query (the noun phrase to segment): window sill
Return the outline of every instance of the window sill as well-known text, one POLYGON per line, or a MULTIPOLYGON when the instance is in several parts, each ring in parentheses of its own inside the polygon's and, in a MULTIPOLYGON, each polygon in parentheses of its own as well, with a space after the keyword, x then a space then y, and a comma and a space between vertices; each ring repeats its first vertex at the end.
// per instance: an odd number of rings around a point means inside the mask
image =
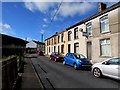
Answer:
POLYGON ((104 57, 103 55, 98 57, 102 58, 111 58, 113 56, 105 56, 104 57))
POLYGON ((77 38, 73 40, 78 40, 80 38, 77 38))
POLYGON ((108 31, 104 32, 101 32, 101 34, 111 33, 110 32, 112 31, 108 31))
POLYGON ((93 37, 93 35, 88 35, 88 37, 93 37))

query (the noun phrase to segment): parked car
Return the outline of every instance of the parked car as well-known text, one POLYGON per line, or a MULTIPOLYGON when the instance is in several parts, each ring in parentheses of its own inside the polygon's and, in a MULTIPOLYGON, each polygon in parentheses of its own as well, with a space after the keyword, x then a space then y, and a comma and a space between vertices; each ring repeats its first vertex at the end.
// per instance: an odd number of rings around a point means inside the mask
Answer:
POLYGON ((65 65, 66 64, 70 65, 74 67, 74 69, 83 69, 84 68, 91 69, 92 64, 91 63, 84 55, 75 53, 67 53, 64 58, 63 64, 65 65))
POLYGON ((50 59, 56 61, 63 61, 63 55, 62 55, 57 52, 52 52, 51 56, 50 54, 50 59))
POLYGON ((119 70, 120 64, 120 58, 111 58, 109 59, 108 59, 98 63, 95 63, 92 67, 92 71, 94 76, 98 78, 99 77, 103 76, 107 76, 112 78, 120 80, 120 74, 119 76, 120 68, 119 70))
POLYGON ((37 51, 37 55, 42 55, 43 56, 44 55, 43 51, 37 51))

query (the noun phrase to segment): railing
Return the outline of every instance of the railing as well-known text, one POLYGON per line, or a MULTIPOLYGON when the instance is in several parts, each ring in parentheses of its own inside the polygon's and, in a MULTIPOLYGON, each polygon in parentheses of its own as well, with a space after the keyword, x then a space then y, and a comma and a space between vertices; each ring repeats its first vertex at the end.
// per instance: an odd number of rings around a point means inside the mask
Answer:
POLYGON ((18 73, 17 70, 17 60, 16 56, 13 56, 13 57, 6 59, 2 61, 2 89, 4 90, 8 90, 12 89, 15 81, 16 81, 18 73))
POLYGON ((17 84, 15 83, 18 83, 19 78, 18 74, 20 71, 20 73, 24 71, 22 69, 21 71, 21 67, 23 69, 24 66, 22 65, 25 64, 21 61, 21 57, 23 56, 17 56, 13 55, 15 56, 10 56, 5 59, 2 59, 2 90, 14 90, 15 89, 17 84))

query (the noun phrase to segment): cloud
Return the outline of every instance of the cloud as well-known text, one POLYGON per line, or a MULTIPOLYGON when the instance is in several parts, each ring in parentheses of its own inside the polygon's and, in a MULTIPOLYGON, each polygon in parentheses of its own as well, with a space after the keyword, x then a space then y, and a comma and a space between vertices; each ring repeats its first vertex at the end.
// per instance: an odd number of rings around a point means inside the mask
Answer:
POLYGON ((26 2, 25 5, 26 8, 33 12, 35 10, 34 6, 35 5, 30 2, 26 2))
POLYGON ((4 25, 0 20, 0 32, 1 34, 12 35, 16 35, 15 31, 12 30, 11 25, 6 23, 4 25))
POLYGON ((45 13, 51 8, 55 6, 55 3, 49 2, 26 2, 24 3, 26 8, 33 12, 34 11, 39 11, 43 13, 45 13))
MULTIPOLYGON (((58 15, 64 17, 68 17, 69 16, 73 17, 74 15, 81 14, 82 15, 95 8, 95 5, 89 2, 80 2, 82 3, 74 2, 75 3, 71 2, 73 3, 69 2, 63 2, 59 10, 58 15)), ((61 2, 57 3, 59 2, 55 3, 57 2, 25 2, 24 5, 25 3, 25 7, 31 11, 36 11, 36 10, 42 13, 48 12, 48 10, 50 14, 51 12, 51 18, 53 16, 56 10, 56 7, 58 7, 60 3, 61 2)), ((57 15, 57 18, 54 19, 58 20, 59 19, 57 15)), ((44 21, 47 21, 45 18, 44 21)))
POLYGON ((49 22, 47 18, 43 18, 43 20, 46 24, 47 23, 49 22))
POLYGON ((40 33, 43 34, 45 33, 45 30, 40 30, 40 33))
POLYGON ((44 24, 41 26, 46 27, 49 25, 44 24))
POLYGON ((61 16, 66 17, 70 16, 73 17, 74 15, 81 14, 82 15, 89 12, 91 10, 95 8, 93 4, 88 2, 83 2, 81 3, 63 3, 61 7, 60 6, 59 15, 61 16))
POLYGON ((8 29, 6 30, 11 30, 11 26, 8 24, 3 24, 3 28, 8 29))

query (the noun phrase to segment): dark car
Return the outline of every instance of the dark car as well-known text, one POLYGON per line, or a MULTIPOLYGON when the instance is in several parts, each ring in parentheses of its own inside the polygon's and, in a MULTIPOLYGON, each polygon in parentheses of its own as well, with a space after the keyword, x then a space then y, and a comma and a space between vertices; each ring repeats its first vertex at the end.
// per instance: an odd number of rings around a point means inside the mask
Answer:
POLYGON ((63 61, 63 55, 62 55, 57 52, 52 52, 51 56, 50 54, 50 59, 56 61, 63 61))
POLYGON ((81 54, 71 53, 67 53, 65 57, 64 58, 63 64, 65 65, 66 64, 70 65, 74 67, 74 69, 86 69, 84 68, 88 69, 91 69, 92 64, 91 63, 85 56, 81 54))
POLYGON ((44 56, 43 51, 37 51, 37 55, 39 55, 43 56, 43 54, 44 56))

